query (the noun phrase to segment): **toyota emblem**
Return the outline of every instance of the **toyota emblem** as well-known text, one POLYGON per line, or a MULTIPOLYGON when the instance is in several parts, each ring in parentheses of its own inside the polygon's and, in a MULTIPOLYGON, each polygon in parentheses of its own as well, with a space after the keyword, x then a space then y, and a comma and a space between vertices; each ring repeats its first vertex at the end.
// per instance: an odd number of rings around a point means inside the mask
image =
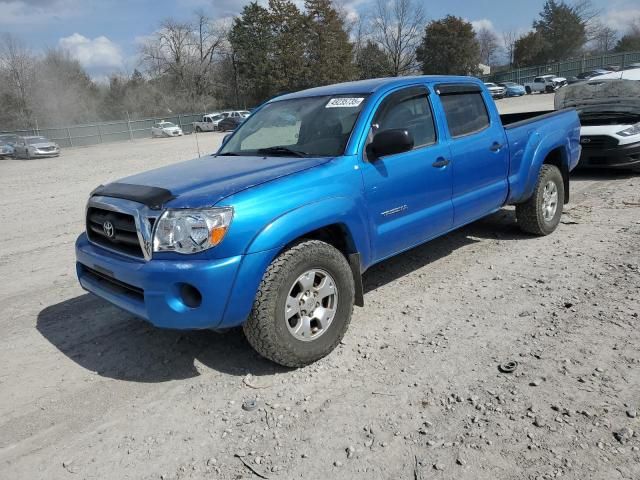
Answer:
POLYGON ((108 220, 103 223, 103 231, 106 237, 112 240, 115 236, 115 230, 113 224, 108 220))
POLYGON ((583 144, 587 144, 591 142, 591 139, 589 138, 584 138, 584 136, 581 140, 582 145, 583 144))

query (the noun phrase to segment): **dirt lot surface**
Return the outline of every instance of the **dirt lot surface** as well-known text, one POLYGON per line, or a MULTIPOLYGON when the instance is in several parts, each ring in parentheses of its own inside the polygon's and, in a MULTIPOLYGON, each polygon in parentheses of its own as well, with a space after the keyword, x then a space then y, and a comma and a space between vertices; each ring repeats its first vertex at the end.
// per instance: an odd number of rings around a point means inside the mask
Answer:
MULTIPOLYGON (((297 370, 282 369, 256 356, 237 329, 226 333, 165 331, 154 328, 82 291, 75 280, 73 242, 83 227, 83 210, 88 194, 96 185, 136 172, 195 156, 195 138, 147 140, 65 151, 59 159, 0 162, 0 479, 264 479, 535 479, 539 478, 640 479, 640 331, 640 177, 622 173, 577 174, 572 182, 573 198, 559 228, 552 236, 536 238, 521 234, 511 208, 372 268, 365 276, 366 308, 357 308, 346 339, 332 355, 312 366, 297 370), (518 361, 514 373, 500 373, 499 363, 518 361), (257 408, 249 412, 241 408, 246 400, 257 400, 257 408)), ((220 140, 220 134, 199 135, 201 150, 210 152, 220 140)), ((544 95, 516 99, 520 102, 549 102, 553 97, 544 95)))

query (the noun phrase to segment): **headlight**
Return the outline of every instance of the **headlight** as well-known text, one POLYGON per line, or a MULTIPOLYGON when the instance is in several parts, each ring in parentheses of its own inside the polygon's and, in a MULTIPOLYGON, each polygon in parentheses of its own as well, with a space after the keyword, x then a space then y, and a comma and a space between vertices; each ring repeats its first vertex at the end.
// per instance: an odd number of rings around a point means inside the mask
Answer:
POLYGON ((195 253, 214 247, 222 241, 228 229, 233 217, 233 210, 230 206, 220 208, 198 209, 178 209, 165 211, 158 220, 155 229, 153 242, 154 252, 169 251, 186 254, 195 253))
POLYGON ((617 132, 617 135, 624 136, 622 137, 627 137, 640 134, 640 122, 639 122, 624 130, 617 132))

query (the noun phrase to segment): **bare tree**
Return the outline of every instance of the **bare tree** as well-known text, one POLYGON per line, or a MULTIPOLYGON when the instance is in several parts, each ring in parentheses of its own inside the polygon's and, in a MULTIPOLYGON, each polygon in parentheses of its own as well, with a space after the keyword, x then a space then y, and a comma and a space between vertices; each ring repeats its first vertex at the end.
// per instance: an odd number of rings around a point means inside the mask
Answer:
POLYGON ((202 95, 206 93, 211 84, 214 69, 219 56, 222 52, 226 40, 228 28, 221 24, 215 22, 201 10, 195 12, 196 17, 195 26, 195 47, 197 55, 193 73, 194 77, 194 86, 198 95, 202 95))
POLYGON ((141 55, 143 62, 154 75, 171 75, 182 88, 186 88, 186 75, 187 65, 193 45, 193 26, 187 22, 181 22, 171 19, 167 19, 161 23, 161 28, 141 46, 141 55))
POLYGON ((409 74, 417 70, 416 55, 416 49, 420 42, 425 24, 425 15, 422 5, 416 0, 377 0, 373 25, 374 38, 390 59, 392 68, 392 74, 396 76, 409 74))
POLYGON ((22 42, 12 35, 7 33, 0 36, 0 68, 7 79, 6 86, 9 90, 10 97, 14 99, 15 103, 13 107, 18 113, 19 120, 24 126, 32 126, 33 116, 31 102, 35 79, 35 66, 36 60, 30 51, 22 42))
POLYGON ((483 64, 488 66, 492 65, 499 47, 499 39, 495 32, 485 27, 481 27, 476 32, 476 36, 480 49, 480 60, 483 64))
POLYGON ((516 32, 512 30, 502 32, 503 47, 508 58, 509 66, 512 67, 514 63, 514 54, 516 41, 518 40, 518 36, 516 32))
POLYGON ((599 19, 602 13, 601 9, 594 7, 591 0, 577 0, 571 7, 573 12, 579 17, 585 28, 585 32, 587 41, 592 40, 597 35, 600 30, 601 26, 599 19))
POLYGON ((593 27, 591 44, 595 52, 600 53, 607 53, 613 50, 617 41, 618 37, 617 31, 607 25, 599 23, 593 27))

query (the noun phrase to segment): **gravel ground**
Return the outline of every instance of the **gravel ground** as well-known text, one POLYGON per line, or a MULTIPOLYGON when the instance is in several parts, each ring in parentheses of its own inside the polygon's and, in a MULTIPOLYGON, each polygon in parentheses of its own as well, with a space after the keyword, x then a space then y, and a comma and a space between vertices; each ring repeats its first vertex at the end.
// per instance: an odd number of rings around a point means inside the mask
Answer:
MULTIPOLYGON (((116 478, 121 479, 298 478, 321 479, 535 479, 539 478, 640 479, 640 419, 640 337, 638 330, 640 271, 640 177, 622 173, 576 174, 572 185, 573 199, 554 235, 538 239, 519 233, 511 208, 372 268, 365 276, 366 308, 357 308, 346 339, 332 355, 299 371, 280 368, 256 356, 237 329, 226 333, 165 331, 154 328, 80 290, 74 275, 73 242, 81 230, 86 195, 99 183, 197 155, 194 136, 66 150, 59 159, 0 162, 0 354, 0 477, 10 479, 116 478), (500 373, 497 365, 511 361, 519 362, 514 373, 500 373), (257 409, 247 412, 241 407, 246 400, 257 400, 257 409)), ((536 95, 498 102, 503 111, 521 108, 550 109, 552 95, 536 95)), ((222 137, 218 134, 199 135, 201 151, 212 151, 222 137)))

